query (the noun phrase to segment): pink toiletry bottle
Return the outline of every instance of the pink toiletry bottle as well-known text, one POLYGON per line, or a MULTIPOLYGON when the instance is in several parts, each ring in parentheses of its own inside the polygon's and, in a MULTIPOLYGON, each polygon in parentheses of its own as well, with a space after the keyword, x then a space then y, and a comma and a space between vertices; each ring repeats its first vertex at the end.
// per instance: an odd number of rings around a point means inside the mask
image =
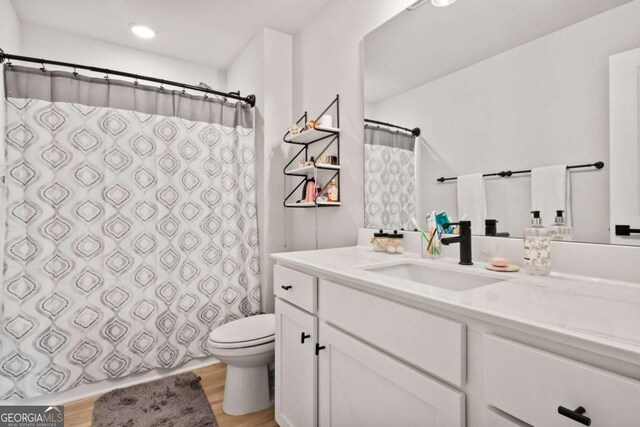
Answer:
POLYGON ((303 202, 313 202, 315 201, 316 191, 316 186, 315 179, 311 178, 307 181, 306 186, 306 197, 303 202))

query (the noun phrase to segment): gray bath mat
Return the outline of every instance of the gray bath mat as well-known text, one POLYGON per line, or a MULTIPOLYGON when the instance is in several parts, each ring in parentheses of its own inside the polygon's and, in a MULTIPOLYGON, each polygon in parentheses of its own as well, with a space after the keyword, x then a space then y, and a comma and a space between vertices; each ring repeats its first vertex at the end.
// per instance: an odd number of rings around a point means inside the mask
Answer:
POLYGON ((200 378, 193 373, 189 372, 147 383, 112 391, 100 397, 94 405, 92 421, 92 427, 219 427, 205 393, 200 383, 200 378))

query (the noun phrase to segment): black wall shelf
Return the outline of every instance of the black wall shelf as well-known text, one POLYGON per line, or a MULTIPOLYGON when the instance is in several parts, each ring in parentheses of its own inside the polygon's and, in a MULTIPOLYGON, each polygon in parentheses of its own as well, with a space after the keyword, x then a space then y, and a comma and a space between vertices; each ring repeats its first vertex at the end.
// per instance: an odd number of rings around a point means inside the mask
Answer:
MULTIPOLYGON (((293 177, 302 178, 290 193, 284 197, 283 205, 287 208, 304 208, 333 207, 341 205, 341 198, 340 173, 341 169, 340 154, 340 125, 339 94, 332 101, 318 116, 314 122, 318 122, 320 118, 332 109, 335 109, 335 120, 337 128, 317 126, 302 132, 297 135, 291 135, 288 130, 283 137, 283 141, 289 144, 298 145, 302 147, 287 164, 283 170, 284 175, 293 177), (320 194, 316 196, 313 202, 300 202, 296 200, 292 200, 296 194, 302 195, 304 187, 312 176, 317 184, 320 172, 323 179, 329 177, 321 188, 320 194), (319 199, 333 180, 337 180, 338 198, 337 202, 326 202, 319 199), (319 163, 315 160, 324 155, 331 147, 335 147, 335 154, 338 164, 334 165, 319 163), (310 149, 313 145, 320 142, 324 142, 322 148, 315 154, 313 163, 309 166, 299 167, 295 164, 296 160, 304 159, 305 163, 310 161, 311 156, 310 149)), ((305 111, 295 125, 304 128, 308 122, 308 112, 305 111)))

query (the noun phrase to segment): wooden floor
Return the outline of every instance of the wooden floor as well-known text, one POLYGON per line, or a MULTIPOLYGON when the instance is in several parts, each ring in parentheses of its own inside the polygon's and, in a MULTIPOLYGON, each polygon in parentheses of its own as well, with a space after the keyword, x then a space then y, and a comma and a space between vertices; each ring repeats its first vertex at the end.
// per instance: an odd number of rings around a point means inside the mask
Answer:
MULTIPOLYGON (((197 375, 202 377, 201 383, 211 405, 220 427, 267 427, 278 426, 274 419, 274 410, 272 408, 259 412, 243 416, 229 416, 222 411, 222 404, 226 371, 226 365, 220 363, 192 371, 197 375)), ((64 405, 65 419, 65 427, 90 427, 94 402, 101 396, 89 398, 64 405)))

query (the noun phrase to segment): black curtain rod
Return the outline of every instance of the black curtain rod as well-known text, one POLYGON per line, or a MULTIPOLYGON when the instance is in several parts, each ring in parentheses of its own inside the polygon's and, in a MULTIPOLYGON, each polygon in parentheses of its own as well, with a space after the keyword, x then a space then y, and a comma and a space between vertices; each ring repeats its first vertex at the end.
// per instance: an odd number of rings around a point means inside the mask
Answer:
POLYGON ((370 119, 364 119, 365 123, 370 123, 389 127, 402 130, 409 132, 414 136, 419 136, 421 132, 420 128, 417 127, 413 129, 410 129, 396 125, 388 123, 370 119))
MULTIPOLYGON (((483 177, 490 177, 494 176, 505 177, 509 177, 513 175, 520 174, 531 173, 531 170, 527 170, 513 171, 508 170, 495 173, 483 174, 483 177)), ((599 161, 591 164, 584 164, 568 166, 567 165, 567 169, 572 169, 594 167, 597 169, 601 169, 605 166, 604 162, 599 161)), ((438 182, 442 182, 456 180, 458 177, 454 177, 446 178, 442 177, 437 179, 438 182)))
POLYGON ((195 91, 205 92, 205 93, 233 99, 246 103, 253 107, 255 106, 256 99, 254 95, 249 95, 245 97, 240 96, 239 91, 227 93, 215 90, 178 82, 130 73, 97 67, 64 62, 10 54, 6 53, 0 49, 0 64, 7 60, 9 65, 11 65, 11 60, 42 64, 41 70, 45 71, 44 64, 73 68, 75 75, 75 70, 80 69, 108 75, 115 75, 130 78, 137 80, 143 80, 160 84, 181 87, 183 91, 187 89, 195 91))

